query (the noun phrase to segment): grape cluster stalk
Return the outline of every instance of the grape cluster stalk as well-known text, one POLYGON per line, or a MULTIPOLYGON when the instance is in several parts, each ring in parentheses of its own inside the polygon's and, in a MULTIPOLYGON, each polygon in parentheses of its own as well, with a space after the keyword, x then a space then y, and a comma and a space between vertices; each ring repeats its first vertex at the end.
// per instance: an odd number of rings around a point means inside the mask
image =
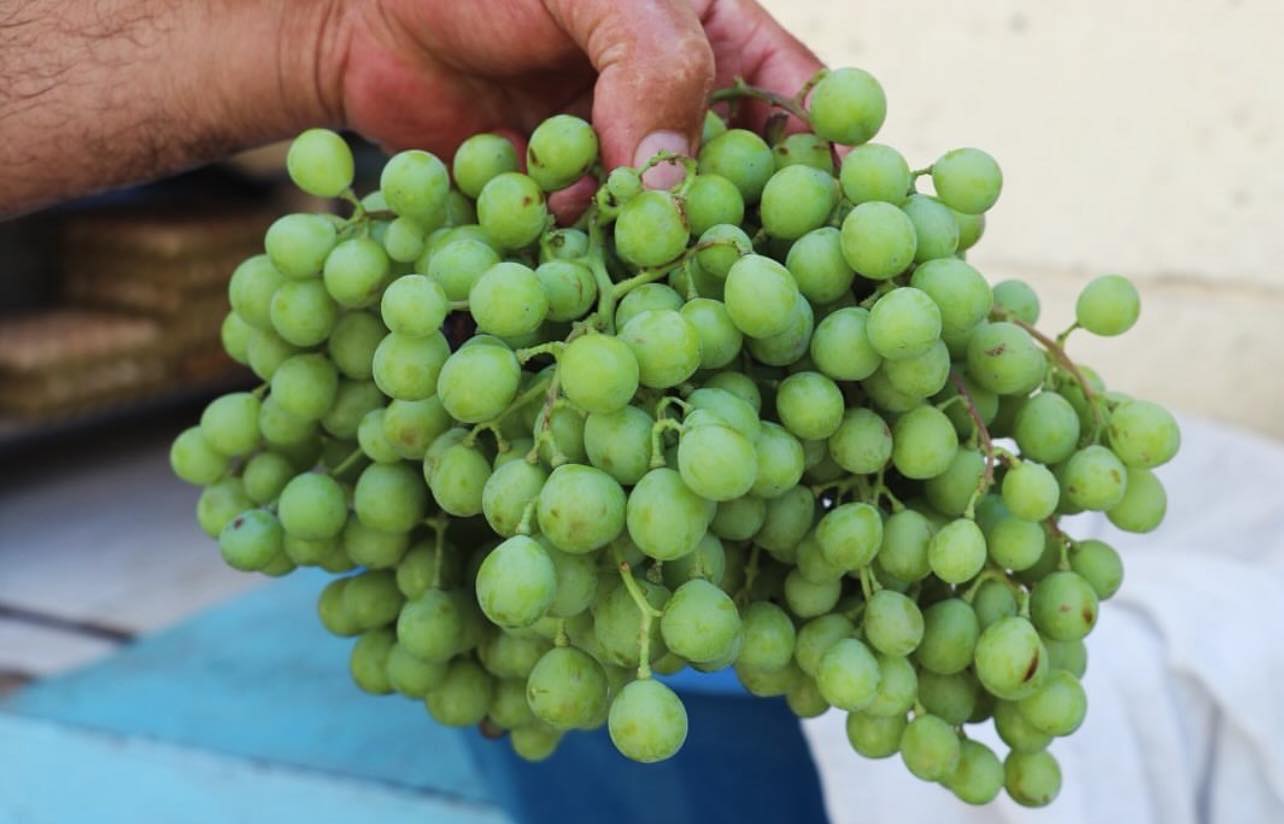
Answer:
POLYGON ((426 151, 403 151, 386 162, 378 190, 356 198, 350 147, 333 131, 309 129, 291 145, 287 171, 304 192, 350 204, 350 215, 288 213, 267 230, 263 249, 233 273, 222 343, 265 384, 216 399, 172 445, 172 466, 180 478, 203 487, 196 518, 233 568, 278 576, 308 565, 333 573, 316 606, 328 631, 354 640, 349 669, 361 690, 417 699, 440 724, 480 727, 531 761, 549 757, 567 732, 605 727, 620 753, 640 763, 665 760, 680 750, 689 727, 682 701, 662 676, 732 668, 750 694, 783 698, 800 718, 841 709, 853 750, 871 759, 899 755, 913 774, 977 805, 1004 791, 1022 805, 1046 805, 1058 794, 1062 776, 1048 744, 1077 730, 1087 713, 1085 639, 1124 577, 1119 555, 1105 542, 1068 537, 1057 517, 1096 509, 1125 531, 1152 531, 1165 514, 1165 490, 1153 471, 1176 454, 1180 430, 1163 407, 1112 390, 1064 350, 1071 331, 1118 336, 1138 319, 1139 294, 1126 278, 1107 274, 1083 288, 1072 328, 1053 338, 1036 331, 1040 300, 1024 281, 990 284, 966 259, 1003 187, 999 165, 980 149, 957 148, 916 172, 895 148, 871 141, 886 118, 884 91, 868 72, 846 68, 822 72, 790 99, 739 83, 714 94, 697 157, 658 156, 642 168, 603 169, 593 127, 575 116, 552 116, 531 133, 524 163, 506 138, 480 133, 461 144, 450 165, 426 151), (546 196, 588 176, 598 182, 592 204, 573 226, 556 226, 546 196), (795 119, 771 117, 763 135, 730 125, 743 98, 765 100, 795 119), (656 163, 678 163, 686 174, 672 190, 646 189, 642 174, 656 163), (1002 758, 968 731, 991 720, 1009 751, 1002 758))

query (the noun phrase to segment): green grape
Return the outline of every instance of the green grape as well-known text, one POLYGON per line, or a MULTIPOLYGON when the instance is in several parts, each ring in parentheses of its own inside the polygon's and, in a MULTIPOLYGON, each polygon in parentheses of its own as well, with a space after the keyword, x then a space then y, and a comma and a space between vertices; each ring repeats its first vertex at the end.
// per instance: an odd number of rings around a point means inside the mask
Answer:
POLYGON ((853 750, 865 757, 877 759, 890 757, 900 750, 900 742, 908 722, 903 714, 882 717, 863 712, 849 713, 846 720, 846 733, 853 750))
POLYGON ((674 560, 692 552, 705 533, 711 516, 710 505, 688 488, 677 471, 666 468, 658 468, 650 471, 635 485, 627 500, 627 528, 630 537, 647 556, 662 561, 674 560))
POLYGON ((1067 461, 1059 473, 1064 498, 1072 505, 1081 509, 1106 511, 1112 509, 1123 500, 1127 490, 1128 473, 1121 461, 1106 447, 1094 444, 1075 452, 1067 461))
POLYGON ((368 412, 381 408, 385 399, 372 381, 350 381, 340 379, 334 403, 320 421, 322 426, 330 435, 346 441, 355 438, 361 421, 368 412))
POLYGON ((382 244, 385 252, 392 261, 405 264, 412 263, 423 254, 426 243, 425 227, 410 218, 400 217, 389 223, 382 239, 382 244))
POLYGON ((520 385, 521 369, 515 354, 505 346, 473 346, 458 350, 447 358, 440 371, 436 388, 443 407, 453 419, 466 423, 477 423, 495 418, 505 411, 515 398, 520 385))
POLYGON ((799 573, 806 581, 816 584, 827 583, 840 580, 847 571, 844 567, 828 560, 823 554, 821 545, 814 533, 807 535, 787 553, 773 553, 774 557, 786 562, 795 564, 799 573))
POLYGON ((959 227, 959 235, 958 252, 962 253, 971 248, 980 240, 984 233, 986 225, 986 219, 984 214, 978 215, 970 215, 950 209, 959 227))
POLYGON ((380 189, 389 207, 400 216, 409 217, 428 227, 435 227, 443 222, 446 203, 450 185, 449 174, 444 164, 433 154, 419 150, 408 150, 397 153, 385 165, 380 176, 380 189))
POLYGON ((220 328, 220 342, 225 352, 235 361, 243 365, 249 365, 248 347, 250 339, 255 329, 250 325, 235 311, 231 311, 225 316, 220 328))
POLYGON ((904 509, 891 515, 883 522, 883 537, 877 556, 878 565, 888 573, 904 581, 920 581, 930 572, 929 547, 932 535, 932 525, 925 516, 911 509, 904 509))
POLYGON ((670 287, 659 283, 649 283, 634 288, 625 295, 617 307, 615 315, 616 328, 622 328, 637 315, 647 310, 680 310, 685 302, 680 294, 670 287))
POLYGON ((976 643, 974 663, 976 674, 985 688, 998 698, 1015 701, 1034 693, 1043 685, 1049 668, 1047 655, 1034 625, 1021 616, 1001 619, 982 632, 976 643))
POLYGON ((869 73, 857 68, 843 68, 827 72, 813 88, 807 108, 812 127, 818 135, 833 142, 853 146, 867 142, 879 131, 886 117, 886 98, 880 83, 869 73))
POLYGON ((849 265, 860 275, 871 280, 887 280, 901 273, 914 262, 917 246, 917 239, 914 225, 909 216, 896 206, 879 201, 868 201, 857 206, 844 218, 841 228, 841 242, 843 255, 849 265))
POLYGON ((717 535, 709 531, 699 542, 695 551, 674 561, 663 564, 662 574, 666 587, 675 588, 690 580, 702 579, 717 585, 721 583, 726 571, 726 549, 717 535))
POLYGON ((534 271, 523 264, 506 261, 497 264, 485 271, 472 286, 468 294, 469 308, 479 331, 501 337, 515 337, 534 332, 544 321, 548 312, 548 301, 540 282, 534 271))
POLYGON ((925 405, 917 407, 898 418, 892 430, 893 444, 892 461, 898 471, 907 478, 918 479, 929 479, 946 472, 953 463, 958 447, 957 435, 947 416, 936 407, 925 405))
POLYGON ((1028 569, 1036 564, 1042 556, 1045 540, 1045 531, 1039 523, 1014 517, 1006 517, 1000 519, 985 532, 989 555, 992 561, 999 567, 1016 571, 1028 569))
POLYGON ((832 147, 828 141, 813 134, 797 133, 789 135, 773 146, 776 172, 790 165, 802 165, 817 169, 831 175, 834 171, 832 147))
POLYGON ((703 236, 707 230, 716 225, 738 226, 743 220, 745 208, 744 199, 736 185, 726 178, 717 174, 699 174, 694 178, 686 192, 684 204, 684 213, 693 236, 703 236))
POLYGON ((572 463, 584 463, 587 459, 584 444, 585 414, 567 405, 555 406, 553 410, 547 417, 541 410, 537 415, 534 431, 538 435, 546 431, 551 434, 552 442, 540 440, 539 457, 546 463, 553 464, 554 449, 560 452, 562 458, 572 463))
POLYGON ((610 706, 608 728, 612 742, 625 757, 643 763, 653 763, 665 760, 678 752, 686 738, 688 721, 686 711, 677 695, 667 686, 650 678, 629 683, 617 694, 610 706))
POLYGON ((1118 553, 1114 548, 1099 540, 1090 539, 1076 542, 1069 555, 1071 569, 1087 581, 1101 601, 1113 596, 1122 584, 1124 572, 1122 562, 1118 553))
POLYGON ((980 214, 991 208, 999 197, 1002 187, 1002 174, 997 164, 991 156, 981 150, 972 148, 963 148, 947 152, 933 164, 931 175, 936 192, 945 205, 959 212, 971 215, 980 214))
POLYGON ((926 398, 939 392, 948 384, 950 372, 950 355, 945 343, 938 340, 925 353, 900 359, 884 361, 881 367, 883 375, 892 389, 906 396, 926 398))
POLYGON ((569 260, 550 260, 542 263, 534 272, 545 295, 547 304, 547 319, 555 321, 571 321, 584 316, 594 305, 598 296, 596 284, 592 274, 587 267, 569 260))
POLYGON ((535 502, 549 475, 541 466, 530 464, 523 460, 513 460, 496 469, 483 486, 482 509, 487 522, 498 536, 511 537, 517 534, 525 519, 528 532, 530 525, 529 519, 525 518, 527 508, 535 502))
POLYGON ((360 630, 346 613, 343 604, 343 594, 351 579, 343 578, 333 580, 322 590, 317 603, 317 612, 322 624, 329 633, 340 637, 350 637, 359 634, 360 630))
POLYGON ((1041 521, 1052 515, 1056 508, 1059 495, 1059 486, 1053 473, 1042 464, 1027 460, 1010 468, 1004 476, 1001 488, 1004 503, 1014 516, 1030 521, 1041 521))
POLYGON ((1089 582, 1073 571, 1056 571, 1047 575, 1035 585, 1030 594, 1030 613, 1032 621, 1042 635, 1059 641, 1074 641, 1084 638, 1095 625, 1098 614, 1098 597, 1089 582))
POLYGON ((378 629, 363 633, 353 647, 350 657, 349 668, 354 681, 360 689, 368 693, 378 695, 392 693, 393 689, 387 674, 387 664, 392 649, 396 641, 395 634, 388 629, 378 629))
POLYGON ((702 270, 712 277, 720 280, 726 278, 731 268, 741 257, 752 253, 753 245, 747 234, 737 226, 732 224, 719 224, 710 227, 700 234, 699 242, 696 247, 696 259, 702 270))
POLYGON ((639 365, 629 345, 614 336, 592 334, 576 338, 563 349, 558 359, 558 373, 563 391, 571 402, 591 413, 607 415, 620 411, 628 405, 639 385, 639 365))
POLYGON ((493 633, 478 647, 478 656, 487 670, 497 677, 505 679, 526 680, 540 658, 552 647, 541 638, 501 630, 493 633))
POLYGON ((871 345, 882 357, 893 360, 921 355, 930 350, 939 338, 941 330, 941 314, 935 303, 927 293, 912 287, 895 288, 878 299, 870 311, 865 331, 871 345))
POLYGON ((600 469, 574 464, 565 464, 553 470, 539 494, 537 508, 539 529, 558 549, 575 554, 587 553, 605 545, 616 538, 624 528, 626 500, 624 491, 616 480, 600 469))
POLYGON ((276 269, 267 255, 254 255, 237 266, 230 278, 228 287, 229 301, 234 312, 247 324, 256 329, 270 329, 270 306, 272 298, 277 289, 286 282, 283 274, 276 269))
POLYGON ((751 338, 746 345, 755 359, 764 364, 772 366, 786 366, 796 363, 806 355, 814 327, 814 315, 810 302, 799 293, 795 293, 793 308, 787 318, 787 325, 785 331, 773 336, 761 338, 751 338))
POLYGON ((866 645, 854 638, 845 638, 835 642, 821 657, 815 675, 816 684, 825 700, 833 706, 849 711, 857 711, 870 704, 875 698, 881 676, 878 661, 866 645))
POLYGON ((810 354, 819 370, 835 380, 862 380, 875 373, 883 358, 870 342, 867 333, 869 311, 858 307, 847 307, 838 310, 825 317, 817 326, 810 345, 810 354))
POLYGON ((198 524, 209 537, 217 539, 226 525, 243 512, 252 509, 255 503, 246 493, 241 478, 229 477, 216 482, 203 490, 198 500, 196 511, 198 524))
POLYGON ((742 613, 743 646, 736 664, 761 670, 777 670, 788 665, 793 656, 796 634, 793 623, 783 609, 769 602, 758 601, 748 605, 742 613))
POLYGON ((754 204, 759 200, 765 186, 775 169, 775 161, 771 149, 762 138, 753 132, 743 129, 729 129, 701 146, 698 156, 698 170, 701 175, 716 174, 730 180, 737 188, 746 204, 754 204))
POLYGON ((409 653, 402 644, 394 644, 389 651, 385 666, 388 683, 397 692, 408 697, 421 699, 444 681, 448 668, 446 662, 429 662, 420 660, 409 653))
POLYGON ((1064 670, 1053 670, 1040 690, 1018 702, 1017 706, 1023 718, 1032 726, 1041 732, 1054 736, 1066 736, 1072 734, 1082 723, 1087 713, 1087 698, 1083 687, 1075 676, 1064 670))
MULTIPOLYGON (((710 384, 691 393, 687 398, 688 405, 697 410, 706 410, 747 437, 756 440, 761 433, 761 423, 758 417, 758 408, 744 397, 732 391, 710 384)), ((728 375, 738 373, 722 373, 728 375)))
POLYGON ((1033 753, 1045 750, 1052 740, 1052 736, 1039 730, 1030 724, 1019 710, 1018 702, 998 701, 995 705, 993 714, 996 730, 1003 741, 1015 752, 1033 753))
POLYGON ((689 239, 689 230, 678 204, 669 192, 646 191, 629 201, 621 210, 613 228, 616 251, 624 261, 639 267, 653 267, 672 261, 682 253, 689 239))
POLYGON ((485 184, 477 199, 477 209, 480 226, 501 248, 512 250, 524 248, 534 242, 546 228, 548 213, 543 192, 533 179, 518 172, 505 172, 495 176, 485 184))
POLYGON ((316 420, 321 418, 334 402, 338 387, 337 373, 330 361, 320 354, 298 354, 286 359, 274 373, 271 382, 271 396, 284 411, 306 420, 316 420))
POLYGON ((398 278, 385 290, 381 303, 381 314, 383 322, 390 331, 413 337, 425 337, 437 332, 441 327, 449 310, 449 302, 440 284, 424 275, 412 274, 398 278))
MULTIPOLYGON (((798 485, 780 495, 763 502, 761 498, 747 496, 740 501, 758 501, 759 505, 749 504, 751 513, 762 512, 761 525, 752 536, 756 543, 774 554, 787 553, 789 549, 798 545, 812 525, 816 504, 814 495, 806 486, 798 485), (760 510, 754 506, 761 506, 760 510)), ((752 513, 741 526, 751 526, 753 517, 752 513)), ((719 518, 715 516, 713 527, 717 531, 719 518)), ((726 535, 727 539, 736 540, 732 535, 726 535)))
POLYGON ((563 733, 546 725, 535 723, 511 729, 509 737, 511 745, 515 753, 525 761, 533 763, 542 762, 551 756, 560 742, 563 733))
POLYGON ((815 678, 822 658, 836 642, 854 635, 855 627, 846 616, 836 613, 819 616, 802 625, 797 632, 794 657, 802 672, 815 678))
POLYGON ((729 365, 740 352, 744 337, 732 320, 723 302, 706 298, 696 298, 682 306, 680 313, 696 331, 699 339, 701 356, 700 369, 717 369, 729 365))
POLYGON ((541 542, 554 565, 556 573, 556 586, 554 598, 546 614, 556 618, 569 618, 580 614, 589 608, 596 599, 598 586, 597 559, 590 556, 575 555, 558 550, 546 538, 541 542))
POLYGON ((950 598, 931 605, 923 611, 924 625, 923 639, 915 654, 917 661, 924 669, 943 675, 953 674, 961 671, 973 663, 973 655, 980 633, 977 615, 968 603, 958 598, 950 598))
POLYGON ((1056 464, 1068 458, 1074 451, 1080 436, 1080 419, 1072 405, 1060 394, 1053 392, 1040 392, 1022 403, 1013 420, 1012 434, 1024 457, 1047 464, 1056 464))
POLYGON ((652 419, 645 410, 634 406, 627 406, 611 414, 590 414, 584 423, 584 445, 588 458, 594 467, 604 471, 621 484, 630 485, 637 483, 650 468, 652 419))
POLYGON ((316 421, 300 417, 283 409, 275 397, 270 395, 261 404, 258 425, 264 440, 270 444, 279 447, 298 446, 306 444, 315 437, 317 430, 316 421))
POLYGON ((791 433, 802 439, 826 439, 835 433, 844 421, 844 398, 837 385, 827 377, 817 372, 804 371, 796 373, 782 381, 777 390, 776 405, 781 422, 791 433))
POLYGON ((269 312, 273 329, 287 342, 294 346, 305 347, 315 346, 326 340, 332 331, 338 317, 337 306, 321 283, 313 279, 287 282, 281 285, 272 296, 269 312))
POLYGON ((451 663, 441 684, 425 696, 425 704, 432 717, 443 725, 463 727, 474 726, 484 719, 492 701, 495 682, 479 665, 470 659, 460 659, 451 663))
POLYGON ((408 532, 426 516, 427 494, 420 479, 412 468, 403 463, 391 464, 372 464, 363 470, 355 485, 353 496, 353 507, 357 515, 365 525, 388 532, 408 532))
POLYGON ((1025 330, 1014 324, 1002 322, 980 324, 967 343, 966 361, 969 374, 982 387, 1001 395, 1026 394, 1042 382, 1046 366, 1045 356, 1025 330))
POLYGON ((479 570, 476 583, 478 601, 483 611, 492 622, 502 627, 511 628, 529 626, 545 614, 554 597, 556 585, 556 571, 547 554, 537 541, 522 534, 506 540, 487 555, 479 570))
POLYGON ((230 566, 241 571, 258 571, 268 566, 282 551, 283 532, 281 524, 272 513, 261 509, 250 509, 236 516, 225 525, 218 537, 219 548, 224 561, 230 566))
POLYGON ((441 285, 449 301, 467 300, 473 286, 484 272, 501 262, 498 253, 488 244, 476 239, 463 238, 450 241, 432 256, 427 266, 427 275, 441 285))
POLYGON ((677 385, 689 379, 700 366, 701 352, 699 335, 695 327, 680 313, 672 310, 646 310, 631 319, 620 332, 619 337, 632 351, 638 365, 641 386, 661 389, 677 385))
POLYGON ((599 191, 598 198, 604 208, 614 210, 635 197, 643 191, 643 183, 642 176, 638 169, 630 167, 617 167, 608 174, 604 188, 606 192, 599 191))
POLYGON ((964 738, 960 742, 959 757, 956 768, 941 782, 962 801, 975 805, 985 805, 992 801, 1003 787, 1005 779, 1004 767, 996 755, 984 744, 964 738))
POLYGON ((762 402, 760 393, 757 386, 752 379, 742 373, 733 371, 726 371, 715 374, 704 382, 704 388, 713 389, 720 389, 739 398, 751 407, 755 415, 761 411, 762 402))
POLYGON ((274 330, 254 330, 247 345, 247 355, 251 369, 261 380, 270 381, 281 363, 299 351, 276 334, 274 330))
POLYGON ((918 675, 918 700, 928 712, 955 726, 960 726, 969 720, 975 711, 979 698, 980 686, 973 675, 965 670, 961 673, 942 675, 925 670, 918 675))
POLYGON ((318 540, 332 538, 340 533, 347 519, 347 505, 345 493, 340 485, 330 476, 316 473, 303 473, 290 480, 281 492, 278 504, 278 515, 282 526, 288 534, 307 540, 318 540))
POLYGON ((406 601, 399 613, 396 628, 398 640, 408 653, 420 660, 431 663, 447 661, 458 649, 464 630, 463 602, 444 591, 437 589, 429 589, 416 598, 406 601))
MULTIPOLYGON (((593 612, 593 637, 598 641, 610 662, 623 666, 636 666, 639 662, 640 653, 639 642, 642 624, 641 613, 626 587, 618 581, 618 575, 613 575, 610 587, 603 596, 598 599, 593 612)), ((662 609, 670 594, 668 589, 639 577, 637 583, 648 603, 656 609, 662 609)), ((668 653, 662 641, 659 621, 652 621, 650 631, 650 654, 653 661, 668 653)))
POLYGON ((988 284, 980 272, 963 261, 952 257, 942 257, 936 260, 929 260, 915 269, 910 281, 912 286, 923 291, 930 297, 940 310, 943 335, 952 336, 965 334, 989 315, 994 299, 988 284))
POLYGON ((754 444, 757 455, 757 475, 750 491, 758 497, 770 499, 784 494, 797 485, 804 470, 804 455, 801 443, 784 428, 773 423, 763 422, 758 436, 754 444))
POLYGON ((974 521, 966 518, 958 518, 945 525, 933 535, 929 547, 929 562, 934 574, 943 581, 953 584, 961 584, 973 578, 984 566, 986 558, 986 539, 974 521))
MULTIPOLYGON (((337 232, 334 223, 324 215, 297 213, 278 218, 267 230, 264 240, 264 248, 272 266, 285 277, 298 279, 314 276, 321 272, 324 263, 337 241, 337 232)), ((250 320, 244 308, 234 302, 233 306, 250 320)), ((259 279, 265 275, 260 271, 259 279)))
POLYGON ((872 595, 867 602, 863 620, 863 628, 866 639, 874 649, 887 655, 903 657, 914 651, 921 641, 924 628, 923 616, 913 599, 888 589, 882 589, 872 595))
POLYGON ((531 133, 526 152, 528 174, 547 192, 564 188, 586 174, 598 158, 598 139, 591 125, 580 118, 571 115, 559 114, 545 120, 531 133))
POLYGON ((785 602, 791 612, 801 618, 810 618, 819 616, 832 610, 841 596, 842 583, 840 579, 817 582, 810 581, 802 575, 800 569, 794 569, 785 577, 784 588, 785 602))
POLYGON ((377 302, 381 291, 389 276, 391 264, 382 246, 371 238, 354 238, 340 242, 326 258, 323 276, 326 289, 338 304, 349 308, 370 306, 377 302))
POLYGON ((202 427, 193 426, 181 433, 172 444, 170 452, 170 465, 175 474, 184 481, 196 485, 204 486, 214 483, 222 477, 228 468, 228 457, 213 446, 204 433, 202 427))
POLYGON ((790 165, 774 173, 766 184, 761 194, 759 214, 764 230, 774 237, 793 240, 824 225, 835 204, 837 196, 835 181, 829 173, 804 165, 790 165))
MULTIPOLYGON (((452 442, 442 443, 441 449, 434 453, 435 444, 425 454, 424 473, 434 500, 445 512, 458 517, 468 517, 482 513, 484 488, 491 474, 491 466, 485 455, 476 448, 465 445, 451 438, 452 442)), ((444 441, 452 434, 449 432, 438 438, 438 442, 444 441)))
POLYGON ((699 496, 714 501, 725 501, 738 498, 749 492, 757 478, 758 456, 752 442, 738 431, 716 420, 696 426, 690 423, 680 439, 678 449, 678 468, 684 483, 699 496))
POLYGON ((383 443, 393 452, 393 458, 377 461, 381 463, 391 463, 395 457, 410 460, 421 460, 432 442, 451 427, 451 420, 438 395, 424 400, 392 400, 385 409, 380 422, 383 443))
POLYGON ((923 482, 923 492, 928 502, 942 514, 956 517, 964 515, 977 493, 986 468, 986 459, 978 450, 961 448, 956 451, 950 466, 942 473, 923 482))
POLYGON ((557 647, 545 653, 534 666, 526 683, 526 700, 535 717, 554 728, 562 730, 587 727, 593 724, 594 720, 607 711, 608 686, 606 676, 601 665, 586 653, 573 647, 557 647))
POLYGON ((336 571, 346 571, 355 567, 355 563, 348 558, 339 538, 332 538, 317 540, 308 540, 286 534, 283 541, 283 553, 294 563, 299 566, 342 566, 336 571))
POLYGON ((1086 670, 1087 664, 1087 653, 1086 646, 1083 640, 1073 641, 1057 641, 1050 639, 1044 639, 1044 644, 1048 651, 1051 667, 1058 670, 1064 670, 1078 678, 1082 678, 1086 670))
POLYGON ((236 392, 221 396, 207 405, 201 416, 200 433, 207 445, 219 453, 230 456, 246 455, 255 448, 259 439, 258 420, 260 409, 259 399, 249 392, 236 392))
POLYGON ((843 570, 856 570, 870 563, 878 551, 883 537, 883 527, 880 514, 876 508, 866 503, 845 503, 831 510, 818 522, 816 529, 816 537, 823 555, 830 563, 843 570))
POLYGON ((1032 325, 1036 323, 1040 315, 1040 304, 1037 294, 1024 280, 1010 279, 997 283, 992 287, 993 305, 1006 311, 1016 318, 1032 325))
POLYGON ((928 781, 943 781, 954 773, 960 759, 960 741, 954 729, 943 719, 931 714, 918 716, 906 726, 900 742, 900 751, 906 767, 918 778, 928 781))
POLYGON ((357 565, 370 569, 382 569, 395 567, 405 554, 409 546, 410 536, 408 532, 390 533, 368 527, 355 518, 349 518, 342 532, 342 547, 345 554, 357 565))
POLYGON ((1045 751, 1030 753, 1010 753, 1004 763, 1005 789, 1013 800, 1025 807, 1042 807, 1051 803, 1059 793, 1061 785, 1060 767, 1054 757, 1045 751))
POLYGON ((453 175, 457 186, 468 197, 476 199, 488 181, 502 173, 518 171, 517 155, 512 143, 501 135, 488 133, 479 133, 468 138, 457 149, 452 162, 453 175))
POLYGON ((390 332, 377 346, 372 361, 372 377, 382 392, 392 398, 403 400, 422 400, 436 394, 438 377, 449 354, 449 346, 442 334, 436 333, 427 337, 412 337, 390 332))
POLYGON ((904 201, 912 185, 911 171, 904 157, 892 147, 880 144, 867 143, 853 149, 843 158, 840 175, 840 181, 843 193, 850 202, 855 205, 871 201, 880 201, 899 205, 904 201))
POLYGON ((831 303, 849 292, 855 274, 843 256, 840 230, 831 226, 826 226, 808 231, 791 245, 786 261, 787 268, 794 275, 799 289, 805 297, 817 304, 831 303))
POLYGON ((806 676, 802 676, 793 683, 786 695, 787 706, 798 718, 813 718, 821 715, 831 707, 824 698, 815 682, 806 676))
MULTIPOLYGON (((913 194, 900 207, 910 219, 916 234, 915 262, 919 263, 946 258, 952 260, 959 243, 958 225, 951 210, 936 199, 925 195, 913 194)), ((988 287, 985 292, 988 298, 988 287)))
POLYGON ((772 697, 786 695, 795 682, 805 676, 792 662, 778 669, 768 670, 750 667, 738 662, 734 667, 739 681, 750 694, 759 697, 772 697))
POLYGON ((906 712, 914 706, 916 700, 918 680, 915 669, 907 658, 879 653, 876 657, 878 661, 880 674, 878 689, 874 699, 861 712, 870 716, 881 717, 903 717, 906 712))
POLYGON ((488 720, 502 729, 511 730, 538 722, 527 701, 525 683, 516 679, 502 679, 497 682, 494 695, 488 711, 488 720))
POLYGON ((741 629, 741 620, 736 607, 731 598, 715 585, 702 579, 694 579, 684 583, 675 590, 665 605, 660 621, 662 638, 670 651, 691 662, 700 663, 715 661, 724 657, 733 645, 741 629))
POLYGON ((790 325, 790 310, 798 295, 798 289, 788 269, 773 260, 759 255, 746 255, 738 260, 729 270, 726 280, 726 308, 737 328, 750 337, 765 338, 785 332, 790 325))
POLYGON ((291 141, 289 153, 285 155, 285 167, 296 187, 318 198, 336 198, 352 185, 353 169, 352 151, 342 137, 327 128, 310 128, 291 141))
POLYGON ((367 312, 355 311, 341 314, 333 326, 327 345, 328 354, 342 376, 357 380, 369 380, 372 376, 372 362, 376 348, 388 331, 379 319, 367 312))
POLYGON ((1130 400, 1116 407, 1111 413, 1107 431, 1111 450, 1128 466, 1143 469, 1152 469, 1169 461, 1178 451, 1181 438, 1178 424, 1171 414, 1160 405, 1145 401, 1130 400))
POLYGON ((702 145, 707 143, 727 130, 727 125, 725 120, 711 109, 706 111, 703 122, 702 129, 702 134, 700 142, 702 145))
POLYGON ((1125 277, 1118 275, 1105 275, 1095 279, 1084 288, 1076 302, 1075 309, 1076 323, 1093 334, 1104 336, 1117 336, 1129 330, 1137 321, 1140 311, 1140 298, 1135 286, 1125 277))

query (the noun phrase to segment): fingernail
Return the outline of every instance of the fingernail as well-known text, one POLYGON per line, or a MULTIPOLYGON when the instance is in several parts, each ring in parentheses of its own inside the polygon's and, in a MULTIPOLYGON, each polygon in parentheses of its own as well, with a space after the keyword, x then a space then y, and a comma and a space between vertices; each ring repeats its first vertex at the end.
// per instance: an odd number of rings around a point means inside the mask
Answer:
MULTIPOLYGON (((634 165, 641 166, 657 154, 664 151, 679 155, 687 155, 690 150, 690 145, 686 137, 677 132, 665 130, 650 133, 640 141, 635 152, 634 165)), ((661 163, 648 170, 643 177, 644 184, 650 189, 664 189, 677 185, 684 177, 683 167, 677 163, 661 163)))

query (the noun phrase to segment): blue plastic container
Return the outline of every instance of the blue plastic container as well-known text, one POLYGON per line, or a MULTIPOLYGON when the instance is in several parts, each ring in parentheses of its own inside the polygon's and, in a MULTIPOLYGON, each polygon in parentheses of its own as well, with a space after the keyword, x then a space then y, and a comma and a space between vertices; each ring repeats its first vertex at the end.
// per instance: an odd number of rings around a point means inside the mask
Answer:
POLYGON ((533 765, 516 756, 507 742, 486 740, 473 731, 465 737, 494 800, 519 824, 579 824, 583 822, 609 822, 613 824, 696 824, 778 822, 807 824, 826 821, 817 773, 796 718, 781 699, 759 699, 744 693, 730 670, 712 674, 684 673, 665 679, 681 696, 689 716, 689 732, 684 747, 675 757, 657 764, 636 764, 618 754, 604 728, 591 733, 573 732, 564 737, 553 757, 533 765))

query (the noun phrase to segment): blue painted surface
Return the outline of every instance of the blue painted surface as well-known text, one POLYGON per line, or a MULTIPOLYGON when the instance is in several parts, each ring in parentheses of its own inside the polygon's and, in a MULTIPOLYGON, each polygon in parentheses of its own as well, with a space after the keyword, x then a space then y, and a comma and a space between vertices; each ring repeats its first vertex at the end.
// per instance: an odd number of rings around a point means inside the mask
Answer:
MULTIPOLYGON (((160 793, 167 803, 208 804, 207 780, 223 775, 228 794, 278 792, 252 776, 254 770, 306 772, 317 782, 363 783, 369 794, 389 793, 389 804, 413 803, 406 794, 423 799, 420 821, 453 824, 456 819, 436 816, 439 805, 502 821, 495 804, 526 824, 577 824, 583 822, 690 824, 824 821, 819 782, 797 723, 781 700, 765 701, 744 694, 730 670, 707 675, 690 672, 667 679, 683 696, 691 720, 688 741, 677 757, 657 765, 636 765, 616 753, 605 731, 569 733, 551 760, 534 765, 520 761, 505 742, 484 741, 476 731, 444 728, 430 719, 420 703, 393 696, 374 698, 354 688, 346 668, 351 642, 326 635, 315 616, 314 601, 328 576, 301 571, 133 645, 102 663, 33 686, 2 705, 9 712, 82 728, 40 743, 42 770, 52 771, 39 795, 57 811, 66 800, 53 798, 61 745, 88 770, 112 737, 131 746, 140 738, 195 749, 251 772, 197 772, 189 782, 177 781, 150 758, 124 758, 86 786, 90 798, 119 781, 121 793, 160 793), (150 785, 155 782, 175 784, 173 798, 150 785)), ((315 821, 329 798, 279 788, 299 806, 280 818, 121 817, 119 821, 315 821)), ((0 733, 0 765, 23 755, 24 739, 6 743, 0 733)), ((360 821, 401 822, 392 812, 357 817, 360 821)), ((35 821, 117 821, 110 818, 46 817, 35 821)), ((7 794, 0 782, 0 813, 7 794)), ((173 769, 187 769, 179 758, 173 769)))
POLYGON ((309 824, 354 824, 361 821, 382 824, 505 824, 507 817, 493 808, 448 800, 409 790, 279 766, 270 766, 172 745, 0 714, 0 822, 7 824, 286 824, 305 821, 309 824))

